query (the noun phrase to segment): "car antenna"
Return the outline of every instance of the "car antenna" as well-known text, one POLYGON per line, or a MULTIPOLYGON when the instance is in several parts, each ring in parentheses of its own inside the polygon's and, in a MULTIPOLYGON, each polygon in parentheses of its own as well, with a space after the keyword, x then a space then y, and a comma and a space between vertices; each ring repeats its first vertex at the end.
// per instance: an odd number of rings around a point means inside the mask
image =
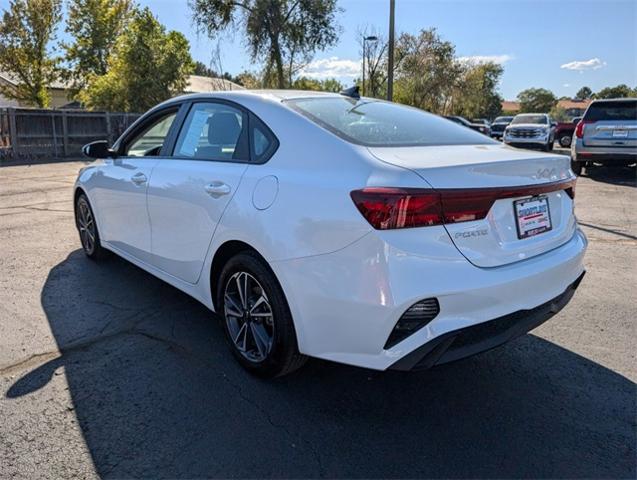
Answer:
POLYGON ((358 84, 349 88, 345 89, 340 92, 340 95, 346 96, 352 98, 357 99, 357 100, 361 98, 358 84))

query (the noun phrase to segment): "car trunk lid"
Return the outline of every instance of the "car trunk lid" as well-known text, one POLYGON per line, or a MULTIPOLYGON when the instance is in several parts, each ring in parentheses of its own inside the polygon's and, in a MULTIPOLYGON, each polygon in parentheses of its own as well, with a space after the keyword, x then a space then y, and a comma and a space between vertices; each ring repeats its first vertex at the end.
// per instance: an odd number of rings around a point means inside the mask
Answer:
POLYGON ((542 154, 496 145, 476 145, 472 146, 440 146, 385 148, 369 148, 370 152, 379 160, 412 170, 423 179, 423 183, 441 192, 443 199, 447 196, 454 202, 463 202, 462 198, 474 199, 478 196, 492 196, 494 200, 485 218, 476 220, 453 223, 446 222, 445 227, 456 247, 473 264, 480 267, 497 267, 530 258, 560 246, 571 238, 576 228, 572 199, 566 191, 573 178, 568 157, 551 154, 542 154), (532 217, 535 211, 547 208, 550 225, 550 230, 521 237, 534 220, 525 220, 527 212, 532 217), (514 202, 531 198, 537 203, 514 202))

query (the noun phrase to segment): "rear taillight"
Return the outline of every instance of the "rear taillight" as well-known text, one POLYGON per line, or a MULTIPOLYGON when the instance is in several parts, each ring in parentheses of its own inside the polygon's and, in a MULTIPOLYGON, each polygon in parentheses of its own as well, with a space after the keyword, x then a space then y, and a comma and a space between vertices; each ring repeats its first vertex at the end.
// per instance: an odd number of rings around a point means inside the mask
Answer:
POLYGON ((585 120, 580 120, 576 126, 575 133, 576 138, 583 138, 584 125, 588 124, 593 122, 585 120))
POLYGON ((442 189, 438 190, 413 188, 373 187, 352 191, 350 195, 354 203, 363 216, 375 229, 384 230, 420 227, 479 220, 485 218, 495 202, 500 199, 533 196, 563 190, 573 199, 575 194, 575 179, 529 186, 475 189, 442 189))
POLYGON ((442 216, 440 196, 435 190, 428 190, 408 188, 371 187, 351 192, 351 197, 359 211, 374 228, 381 230, 437 225, 442 224, 442 216))

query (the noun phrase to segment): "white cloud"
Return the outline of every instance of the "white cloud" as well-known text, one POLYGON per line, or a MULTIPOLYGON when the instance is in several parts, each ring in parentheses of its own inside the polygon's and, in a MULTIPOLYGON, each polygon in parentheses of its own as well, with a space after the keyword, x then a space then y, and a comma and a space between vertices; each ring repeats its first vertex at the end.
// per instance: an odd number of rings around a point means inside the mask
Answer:
POLYGON ((327 58, 316 60, 308 64, 300 73, 301 76, 305 76, 316 79, 337 78, 354 78, 362 75, 362 65, 360 60, 342 59, 338 57, 327 58))
POLYGON ((599 58, 593 58, 589 60, 579 61, 574 61, 563 64, 559 67, 562 69, 572 70, 576 71, 595 70, 599 69, 606 65, 606 62, 601 61, 599 58))
POLYGON ((569 83, 565 83, 564 82, 563 87, 570 87, 570 84, 569 83))
POLYGON ((506 54, 499 55, 484 55, 462 56, 457 59, 462 62, 473 63, 482 63, 491 62, 502 65, 516 58, 512 55, 506 54))

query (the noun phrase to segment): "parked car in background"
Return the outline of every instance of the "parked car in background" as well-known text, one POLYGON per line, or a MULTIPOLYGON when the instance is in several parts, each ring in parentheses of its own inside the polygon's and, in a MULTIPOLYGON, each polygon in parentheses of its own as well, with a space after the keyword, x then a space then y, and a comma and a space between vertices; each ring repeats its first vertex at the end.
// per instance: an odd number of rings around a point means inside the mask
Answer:
POLYGON ((477 131, 485 135, 490 136, 490 131, 491 133, 490 127, 485 125, 481 123, 473 123, 469 121, 465 118, 460 116, 445 116, 445 118, 456 123, 477 131))
POLYGON ((511 122, 505 129, 503 139, 504 143, 512 146, 528 148, 541 148, 545 151, 550 151, 553 147, 555 129, 555 125, 547 114, 524 113, 516 115, 511 122))
POLYGON ((452 361, 487 350, 523 334, 552 317, 570 301, 584 274, 583 257, 588 243, 573 214, 575 180, 568 157, 512 149, 478 133, 417 109, 353 94, 288 91, 221 92, 183 96, 162 103, 141 117, 111 148, 104 140, 87 145, 83 153, 97 160, 80 171, 74 189, 76 223, 85 255, 96 260, 109 250, 197 299, 217 314, 234 357, 250 372, 268 377, 286 374, 301 366, 307 356, 375 369, 414 370, 452 361))
POLYGON ((481 124, 486 126, 490 128, 491 124, 487 119, 483 118, 478 118, 476 119, 472 119, 471 122, 475 124, 481 124))
POLYGON ((512 116, 498 116, 490 126, 491 130, 491 134, 492 138, 502 139, 505 128, 510 124, 514 117, 512 116))
POLYGON ((612 166, 624 166, 637 163, 637 98, 625 98, 621 99, 609 99, 593 101, 587 109, 581 121, 577 124, 573 141, 571 147, 572 169, 577 174, 581 174, 583 166, 595 164, 594 163, 612 166))
POLYGON ((583 118, 581 117, 575 117, 569 122, 557 122, 555 129, 555 138, 561 147, 567 148, 570 147, 577 123, 583 118))

